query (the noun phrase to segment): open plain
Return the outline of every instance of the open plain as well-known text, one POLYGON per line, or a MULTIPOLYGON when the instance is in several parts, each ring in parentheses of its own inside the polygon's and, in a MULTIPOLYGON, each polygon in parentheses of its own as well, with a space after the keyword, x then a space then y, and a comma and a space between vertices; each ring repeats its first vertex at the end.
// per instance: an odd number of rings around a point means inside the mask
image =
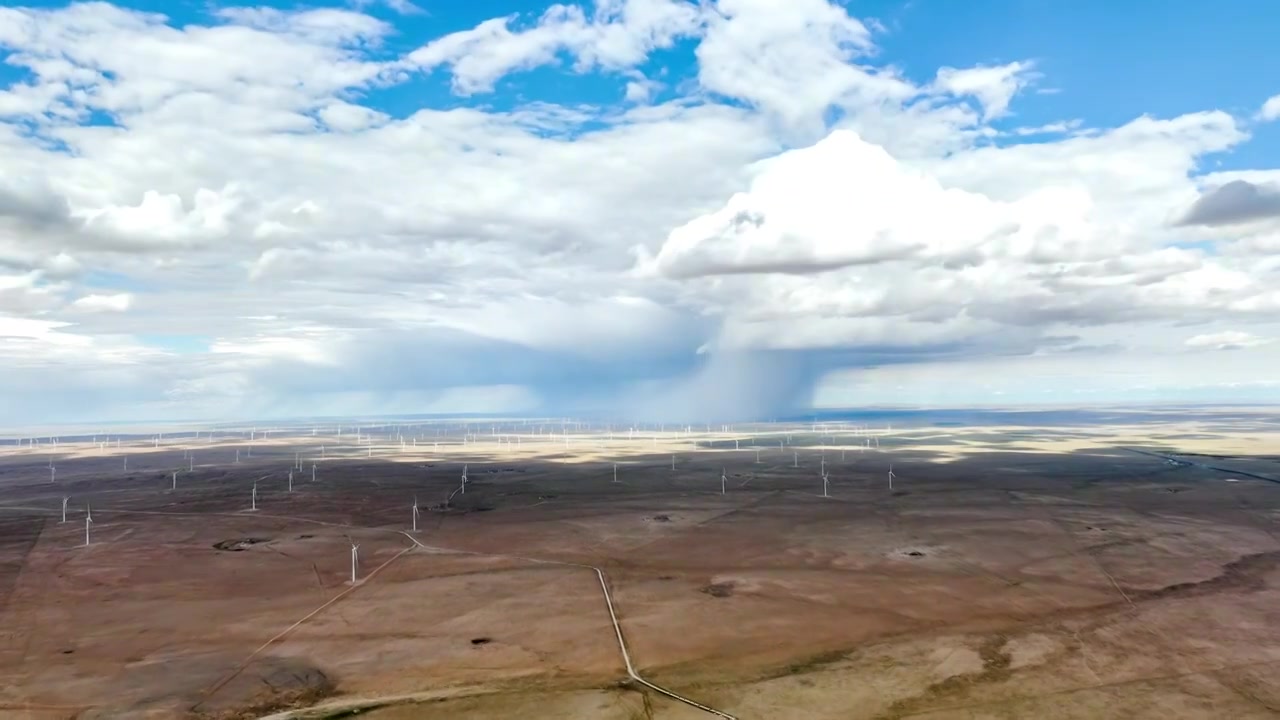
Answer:
POLYGON ((1280 715, 1280 514, 1280 418, 1257 410, 1116 417, 1055 426, 914 423, 902 428, 854 421, 672 429, 501 421, 324 425, 10 439, 0 449, 0 717, 34 718, 374 718, 739 718, 1262 718, 1280 715), (360 546, 353 584, 351 545, 360 546))

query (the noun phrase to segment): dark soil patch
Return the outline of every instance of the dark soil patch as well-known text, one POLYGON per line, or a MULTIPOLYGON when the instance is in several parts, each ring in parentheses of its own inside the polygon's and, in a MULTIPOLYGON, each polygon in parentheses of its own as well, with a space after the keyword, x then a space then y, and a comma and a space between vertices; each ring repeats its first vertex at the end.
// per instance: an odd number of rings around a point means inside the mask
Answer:
POLYGON ((906 553, 909 557, 923 557, 925 553, 915 550, 913 550, 906 553))
POLYGON ((734 583, 730 582, 724 582, 722 583, 712 583, 700 589, 700 591, 713 597, 721 598, 730 597, 733 593, 734 587, 734 583))
POLYGON ((226 551, 237 552, 246 550, 253 545, 271 541, 267 538, 254 538, 243 538, 226 540, 213 544, 214 548, 221 551, 226 551))
POLYGON ((478 646, 487 644, 491 642, 491 638, 487 637, 477 637, 470 640, 471 644, 478 646))
POLYGON ((670 522, 671 520, 669 516, 664 514, 652 516, 651 520, 657 522, 670 522))
POLYGON ((808 673, 843 660, 849 655, 848 651, 842 650, 834 650, 816 654, 806 659, 787 665, 781 673, 776 673, 773 677, 808 673))

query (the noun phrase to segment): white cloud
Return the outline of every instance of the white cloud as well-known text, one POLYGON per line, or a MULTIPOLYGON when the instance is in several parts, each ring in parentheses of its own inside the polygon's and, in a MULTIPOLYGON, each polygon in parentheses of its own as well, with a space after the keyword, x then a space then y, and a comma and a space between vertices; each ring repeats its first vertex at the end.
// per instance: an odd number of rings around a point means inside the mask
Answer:
POLYGON ((945 67, 938 70, 934 85, 940 90, 958 96, 972 96, 981 103, 985 119, 997 118, 1004 114, 1015 94, 1030 84, 1036 77, 1030 62, 1014 62, 1000 66, 985 66, 963 69, 945 67))
POLYGON ((132 297, 128 292, 108 295, 92 294, 77 298, 72 304, 74 309, 85 312, 126 312, 132 304, 132 297))
POLYGON ((1197 335, 1189 338, 1184 342, 1188 347, 1204 349, 1229 350, 1258 347, 1272 342, 1271 338, 1260 337, 1250 333, 1238 331, 1223 331, 1219 332, 1197 335))
POLYGON ((153 190, 145 191, 138 205, 112 205, 99 208, 78 210, 74 214, 82 219, 88 232, 109 242, 129 246, 150 246, 183 245, 210 241, 224 236, 230 231, 230 220, 239 203, 234 187, 216 191, 201 188, 194 193, 188 209, 182 198, 175 194, 162 194, 153 190))
POLYGON ((903 167, 882 148, 868 143, 850 131, 837 131, 812 147, 793 151, 760 165, 749 192, 735 195, 723 209, 674 230, 654 260, 661 271, 676 277, 734 273, 808 272, 912 258, 943 262, 973 251, 985 242, 1018 232, 1033 235, 1040 230, 1035 226, 1012 230, 1018 214, 976 194, 944 187, 920 171, 903 167))
POLYGON ((919 90, 889 70, 857 65, 854 61, 874 50, 868 27, 841 8, 822 0, 797 0, 782 5, 766 0, 721 0, 709 16, 706 34, 697 49, 700 84, 708 91, 750 102, 788 131, 812 138, 819 133, 822 115, 832 105, 860 107, 903 102, 916 94, 919 90))
POLYGON ((1280 94, 1267 99, 1261 107, 1258 114, 1259 119, 1265 122, 1273 121, 1280 118, 1280 94))
POLYGON ((649 101, 652 96, 663 88, 663 84, 658 82, 642 78, 627 82, 625 87, 624 96, 627 101, 635 103, 645 103, 649 101))
POLYGON ((408 65, 427 71, 449 65, 456 91, 466 94, 491 91, 497 79, 514 71, 527 70, 554 62, 560 52, 576 56, 575 69, 581 72, 597 67, 609 70, 619 70, 636 66, 655 48, 669 47, 677 38, 693 34, 702 20, 698 6, 678 0, 606 0, 596 3, 593 15, 576 5, 552 5, 530 28, 517 28, 518 15, 484 21, 473 29, 452 33, 429 43, 407 55, 408 65))

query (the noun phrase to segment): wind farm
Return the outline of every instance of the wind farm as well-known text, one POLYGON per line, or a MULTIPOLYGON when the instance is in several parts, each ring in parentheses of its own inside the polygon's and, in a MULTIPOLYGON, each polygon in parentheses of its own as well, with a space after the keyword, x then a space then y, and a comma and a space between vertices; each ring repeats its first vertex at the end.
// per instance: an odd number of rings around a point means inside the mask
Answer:
POLYGON ((1280 417, 1256 411, 1133 414, 1101 422, 992 413, 957 426, 922 415, 699 426, 555 419, 353 419, 18 437, 0 441, 0 675, 0 715, 37 718, 121 717, 236 718, 563 718, 856 718, 1095 717, 1099 707, 1162 708, 1162 717, 1265 717, 1280 688, 1269 671, 1280 658, 1280 545, 1275 536, 1280 417))

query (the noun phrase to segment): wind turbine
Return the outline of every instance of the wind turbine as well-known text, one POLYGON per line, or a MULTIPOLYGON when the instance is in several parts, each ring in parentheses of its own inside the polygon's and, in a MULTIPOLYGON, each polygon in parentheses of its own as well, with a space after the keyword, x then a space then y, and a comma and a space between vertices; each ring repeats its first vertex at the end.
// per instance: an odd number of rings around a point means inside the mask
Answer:
POLYGON ((465 488, 467 481, 468 477, 467 475, 468 465, 464 463, 464 469, 461 478, 461 493, 465 495, 465 488))
POLYGON ((676 471, 676 457, 674 453, 671 457, 671 467, 672 471, 676 471))
POLYGON ((69 499, 68 495, 62 498, 62 517, 61 522, 64 523, 66 522, 66 517, 69 499))
POLYGON ((617 473, 618 468, 617 463, 613 463, 613 482, 616 483, 618 482, 618 478, 617 473))
POLYGON ((253 485, 251 499, 251 506, 250 511, 257 511, 256 503, 257 491, 257 481, 255 481, 253 485))
POLYGON ((316 464, 313 463, 312 467, 311 478, 311 482, 315 482, 316 470, 316 464))
POLYGON ((240 462, 240 451, 237 447, 236 451, 235 460, 235 464, 239 464, 240 462))
POLYGON ((51 477, 50 482, 52 483, 56 482, 56 467, 50 466, 51 477))
POLYGON ((888 486, 891 491, 893 488, 893 481, 895 477, 895 473, 893 471, 893 467, 890 463, 888 474, 888 486))
POLYGON ((417 523, 418 525, 419 511, 418 500, 415 495, 413 502, 412 509, 412 532, 416 533, 418 530, 417 523))
POLYGON ((291 469, 288 474, 288 492, 292 493, 293 470, 291 469))
POLYGON ((177 479, 178 471, 173 471, 172 475, 172 479, 171 490, 176 492, 176 483, 177 479))
POLYGON ((829 484, 829 476, 824 470, 822 474, 823 488, 823 492, 822 497, 829 498, 828 490, 829 484))
POLYGON ((351 585, 357 584, 358 555, 359 544, 352 543, 351 550, 351 585))
POLYGON ((726 491, 726 486, 727 478, 726 473, 724 468, 722 466, 721 485, 721 494, 724 495, 726 491))
POLYGON ((91 513, 91 505, 87 503, 86 506, 86 518, 90 520, 91 521, 92 520, 91 513))
POLYGON ((128 456, 126 455, 123 459, 123 470, 126 471, 128 470, 128 456))
POLYGON ((85 523, 85 545, 87 548, 90 544, 90 526, 93 522, 92 517, 86 514, 85 523))
POLYGON ((756 455, 755 462, 756 464, 760 464, 760 450, 756 448, 756 455))
POLYGON ((798 451, 793 451, 793 467, 798 467, 798 451))

